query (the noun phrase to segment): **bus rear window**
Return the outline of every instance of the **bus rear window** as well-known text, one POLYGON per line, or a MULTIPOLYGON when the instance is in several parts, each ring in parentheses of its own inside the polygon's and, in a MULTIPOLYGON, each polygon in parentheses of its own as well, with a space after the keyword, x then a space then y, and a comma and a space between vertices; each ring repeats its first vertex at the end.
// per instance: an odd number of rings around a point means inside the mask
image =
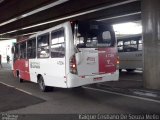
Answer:
POLYGON ((105 31, 96 36, 91 37, 83 36, 78 37, 76 43, 77 41, 77 47, 82 48, 80 47, 85 48, 83 47, 90 48, 95 48, 99 47, 97 48, 102 47, 110 47, 111 45, 111 39, 112 41, 110 31, 105 31))
POLYGON ((80 23, 76 25, 78 26, 75 26, 74 31, 74 35, 75 33, 74 37, 75 43, 78 48, 93 48, 110 47, 114 46, 115 42, 115 35, 113 31, 111 26, 107 26, 104 24, 100 24, 97 22, 92 22, 94 23, 90 22, 92 23, 80 23))

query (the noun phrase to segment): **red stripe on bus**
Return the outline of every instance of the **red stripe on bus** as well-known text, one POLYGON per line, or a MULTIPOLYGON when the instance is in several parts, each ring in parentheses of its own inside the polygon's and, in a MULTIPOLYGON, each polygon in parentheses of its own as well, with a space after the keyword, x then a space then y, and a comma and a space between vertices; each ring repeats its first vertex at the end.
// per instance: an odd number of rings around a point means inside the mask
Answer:
POLYGON ((101 73, 102 72, 107 73, 111 73, 116 71, 116 61, 117 57, 116 50, 115 48, 100 48, 98 49, 99 55, 98 53, 99 59, 99 72, 101 73))

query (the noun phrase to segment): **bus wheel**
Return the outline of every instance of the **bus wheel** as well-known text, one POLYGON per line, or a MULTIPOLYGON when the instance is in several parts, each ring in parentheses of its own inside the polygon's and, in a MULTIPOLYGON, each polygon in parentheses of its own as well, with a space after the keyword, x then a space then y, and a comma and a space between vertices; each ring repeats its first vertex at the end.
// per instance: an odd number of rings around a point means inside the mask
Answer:
POLYGON ((42 92, 44 92, 53 91, 53 87, 46 86, 44 82, 44 80, 42 76, 41 75, 38 81, 39 85, 39 86, 42 92))
POLYGON ((38 81, 39 85, 39 86, 42 92, 46 92, 47 88, 45 85, 44 80, 42 76, 41 75, 38 81))
POLYGON ((18 79, 19 83, 22 83, 23 81, 23 79, 19 77, 21 76, 19 75, 18 74, 18 79))

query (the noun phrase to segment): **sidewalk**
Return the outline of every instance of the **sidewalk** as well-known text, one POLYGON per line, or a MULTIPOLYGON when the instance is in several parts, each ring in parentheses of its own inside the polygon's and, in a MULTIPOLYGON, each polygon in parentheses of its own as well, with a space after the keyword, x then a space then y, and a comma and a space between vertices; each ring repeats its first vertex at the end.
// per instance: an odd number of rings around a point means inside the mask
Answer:
POLYGON ((129 72, 123 71, 121 72, 120 72, 119 76, 119 80, 117 81, 113 81, 102 83, 99 84, 102 86, 106 86, 108 88, 117 89, 115 88, 120 89, 142 89, 143 87, 143 83, 142 78, 143 80, 142 75, 143 75, 142 71, 140 72, 141 71, 129 72))
POLYGON ((11 63, 2 63, 2 68, 0 68, 0 71, 7 70, 11 70, 11 63))
POLYGON ((160 90, 155 90, 144 88, 143 84, 142 75, 144 73, 136 72, 131 73, 124 72, 120 73, 120 77, 119 81, 114 81, 102 83, 100 83, 94 86, 101 89, 109 90, 107 91, 117 92, 119 93, 131 95, 144 97, 146 98, 157 99, 155 100, 160 100, 160 90))

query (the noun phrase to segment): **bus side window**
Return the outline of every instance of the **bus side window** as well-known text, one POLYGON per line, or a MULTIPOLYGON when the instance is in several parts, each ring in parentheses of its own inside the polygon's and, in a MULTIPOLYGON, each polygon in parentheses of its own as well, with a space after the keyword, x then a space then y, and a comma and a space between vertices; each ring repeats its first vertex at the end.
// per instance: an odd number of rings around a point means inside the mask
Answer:
POLYGON ((28 59, 33 58, 37 57, 36 56, 36 38, 33 38, 27 41, 27 57, 28 59))
POLYGON ((20 58, 25 59, 26 59, 26 42, 22 42, 21 44, 20 42, 20 55, 19 53, 20 57, 20 58))
POLYGON ((48 58, 49 56, 49 33, 44 33, 46 34, 41 35, 40 34, 37 38, 37 58, 48 58))
POLYGON ((64 29, 60 29, 56 31, 52 31, 51 36, 51 57, 54 58, 63 58, 65 55, 65 42, 64 33, 64 29))
POLYGON ((18 59, 19 57, 19 44, 16 44, 15 46, 14 57, 14 61, 18 59))
POLYGON ((142 43, 143 45, 142 40, 139 40, 138 46, 138 50, 142 50, 143 49, 142 46, 143 46, 142 43))
POLYGON ((123 52, 123 41, 118 41, 118 46, 117 44, 118 50, 118 52, 123 52))
POLYGON ((126 40, 125 42, 124 40, 124 52, 130 52, 131 51, 130 46, 131 45, 130 40, 126 40))

